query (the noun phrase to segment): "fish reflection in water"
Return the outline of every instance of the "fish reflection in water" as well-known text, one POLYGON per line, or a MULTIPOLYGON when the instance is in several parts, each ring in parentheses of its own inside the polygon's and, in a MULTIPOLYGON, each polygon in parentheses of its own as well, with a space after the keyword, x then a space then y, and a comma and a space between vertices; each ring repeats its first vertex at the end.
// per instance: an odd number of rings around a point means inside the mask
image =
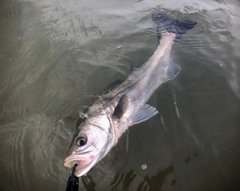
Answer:
MULTIPOLYGON (((133 184, 134 184, 134 180, 139 182, 139 179, 142 179, 138 184, 134 190, 139 191, 161 191, 162 185, 166 182, 167 176, 173 172, 175 168, 171 165, 165 169, 161 171, 160 171, 155 175, 151 177, 147 176, 142 177, 142 176, 137 175, 134 171, 135 170, 130 170, 128 173, 124 174, 120 173, 116 174, 116 175, 113 180, 110 184, 109 186, 111 187, 110 190, 127 190, 131 189, 133 184)), ((82 182, 87 191, 95 191, 96 185, 92 179, 93 178, 89 175, 87 176, 83 176, 82 178, 82 182)), ((173 187, 176 183, 176 180, 172 180, 171 183, 173 187)))

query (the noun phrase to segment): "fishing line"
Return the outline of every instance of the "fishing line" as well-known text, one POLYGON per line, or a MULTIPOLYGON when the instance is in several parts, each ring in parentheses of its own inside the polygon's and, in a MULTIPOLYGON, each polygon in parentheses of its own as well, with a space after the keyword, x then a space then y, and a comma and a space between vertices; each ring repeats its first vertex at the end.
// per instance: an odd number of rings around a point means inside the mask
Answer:
POLYGON ((79 177, 75 176, 76 167, 79 165, 75 164, 73 167, 72 173, 71 174, 68 179, 66 190, 67 191, 78 191, 79 179, 79 177))

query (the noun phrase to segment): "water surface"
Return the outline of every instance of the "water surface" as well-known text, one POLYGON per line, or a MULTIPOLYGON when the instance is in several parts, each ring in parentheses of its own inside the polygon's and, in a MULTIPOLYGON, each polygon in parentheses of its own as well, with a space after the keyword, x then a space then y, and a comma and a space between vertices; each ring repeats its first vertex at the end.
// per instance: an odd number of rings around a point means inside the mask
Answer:
POLYGON ((120 190, 138 191, 179 190, 239 190, 240 125, 240 23, 240 4, 237 0, 225 1, 209 1, 185 0, 180 2, 172 0, 164 2, 151 0, 133 1, 125 1, 61 0, 40 0, 12 1, 2 0, 0 8, 0 139, 0 177, 1 181, 0 190, 6 191, 17 190, 21 191, 32 190, 65 190, 69 171, 63 164, 75 127, 79 112, 85 109, 107 85, 117 78, 125 79, 129 73, 130 66, 141 66, 151 55, 158 44, 154 25, 150 18, 152 8, 162 9, 173 18, 197 20, 198 25, 175 43, 172 50, 173 61, 182 67, 182 72, 175 79, 164 84, 155 92, 148 103, 157 108, 160 114, 143 123, 132 127, 121 138, 117 146, 85 176, 80 179, 79 191, 120 190))

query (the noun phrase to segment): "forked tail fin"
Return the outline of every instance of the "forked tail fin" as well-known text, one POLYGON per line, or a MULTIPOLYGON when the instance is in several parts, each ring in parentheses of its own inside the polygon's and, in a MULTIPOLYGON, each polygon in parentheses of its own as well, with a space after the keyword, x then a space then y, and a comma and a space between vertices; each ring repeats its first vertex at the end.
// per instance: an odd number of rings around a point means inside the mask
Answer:
POLYGON ((197 23, 197 22, 190 20, 186 20, 182 21, 173 19, 167 16, 167 15, 162 12, 155 10, 152 13, 152 20, 156 23, 157 27, 158 36, 159 38, 161 37, 161 33, 164 32, 174 33, 176 34, 176 38, 179 38, 189 30, 193 28, 197 23))

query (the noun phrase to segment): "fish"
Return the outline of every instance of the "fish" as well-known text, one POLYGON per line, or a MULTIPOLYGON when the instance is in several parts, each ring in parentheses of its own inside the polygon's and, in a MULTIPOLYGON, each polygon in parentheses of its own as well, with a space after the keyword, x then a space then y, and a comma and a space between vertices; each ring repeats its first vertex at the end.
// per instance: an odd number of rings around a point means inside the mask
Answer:
POLYGON ((64 166, 70 168, 76 165, 77 166, 74 172, 77 177, 83 176, 96 164, 107 155, 110 150, 117 144, 120 137, 129 127, 140 123, 149 119, 158 113, 156 108, 147 104, 147 102, 156 89, 162 84, 175 78, 181 70, 181 67, 172 61, 170 55, 171 49, 176 39, 178 39, 189 30, 193 28, 197 23, 196 21, 188 20, 177 20, 167 16, 164 12, 156 10, 152 10, 152 20, 157 26, 157 31, 159 42, 158 46, 151 57, 139 68, 134 68, 127 78, 123 81, 119 79, 110 84, 86 110, 81 114, 77 124, 77 130, 74 135, 66 158, 64 162, 64 166))

